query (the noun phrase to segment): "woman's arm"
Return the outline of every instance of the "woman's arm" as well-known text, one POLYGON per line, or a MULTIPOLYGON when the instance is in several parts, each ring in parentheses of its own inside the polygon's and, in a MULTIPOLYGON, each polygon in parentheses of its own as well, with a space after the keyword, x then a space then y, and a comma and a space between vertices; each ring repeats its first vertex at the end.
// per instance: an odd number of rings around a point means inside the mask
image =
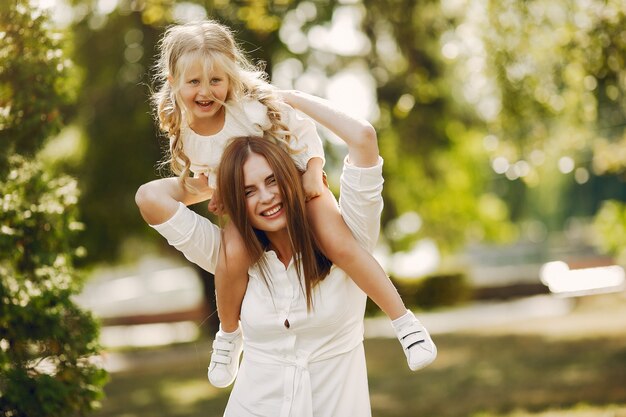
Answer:
POLYGON ((178 178, 159 179, 143 185, 137 191, 135 199, 143 218, 157 231, 167 239, 168 243, 183 253, 186 258, 209 272, 214 273, 216 268, 221 240, 220 229, 205 218, 183 206, 203 201, 207 198, 208 186, 206 177, 199 177, 193 179, 189 179, 190 183, 197 191, 196 193, 186 190, 178 178))
POLYGON ((287 91, 278 91, 277 94, 288 104, 307 115, 333 132, 348 145, 349 159, 353 164, 359 167, 370 167, 377 164, 379 156, 376 131, 369 122, 350 116, 336 108, 327 100, 308 94, 297 91, 291 90, 287 91))
POLYGON ((188 183, 196 192, 186 189, 179 178, 168 178, 155 180, 140 186, 135 196, 135 200, 142 216, 148 224, 153 225, 164 223, 172 217, 178 209, 180 201, 186 205, 194 204, 206 200, 210 195, 212 190, 207 184, 207 180, 206 176, 202 175, 196 178, 192 178, 188 179, 188 183))

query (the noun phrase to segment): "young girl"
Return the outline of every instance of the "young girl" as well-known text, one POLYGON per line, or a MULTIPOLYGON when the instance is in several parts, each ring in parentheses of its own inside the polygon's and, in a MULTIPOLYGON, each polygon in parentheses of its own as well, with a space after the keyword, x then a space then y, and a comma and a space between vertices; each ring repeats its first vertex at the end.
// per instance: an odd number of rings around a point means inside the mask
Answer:
MULTIPOLYGON (((335 198, 326 186, 322 169, 324 164, 323 147, 312 120, 300 116, 285 101, 297 106, 297 95, 279 93, 270 86, 263 71, 250 64, 238 47, 230 30, 215 21, 204 21, 169 27, 160 43, 160 55, 157 65, 157 82, 160 86, 153 98, 160 127, 170 140, 170 165, 184 183, 192 172, 195 177, 206 176, 213 193, 208 209, 222 215, 220 197, 229 191, 216 189, 216 174, 222 153, 231 138, 245 136, 261 136, 280 145, 289 152, 302 174, 302 182, 307 200, 307 214, 320 248, 329 260, 347 273, 357 284, 389 317, 404 350, 410 369, 417 370, 431 363, 436 358, 436 348, 426 330, 404 305, 396 289, 375 259, 359 245, 341 217, 335 198)), ((240 309, 248 282, 248 268, 259 259, 250 259, 245 243, 230 221, 224 228, 215 277, 216 294, 220 327, 215 339, 208 372, 209 382, 218 387, 226 387, 234 381, 237 373, 243 337, 239 324, 240 309)), ((258 214, 270 220, 282 207, 278 205, 258 214)), ((289 328, 289 311, 284 311, 284 327, 289 328)))

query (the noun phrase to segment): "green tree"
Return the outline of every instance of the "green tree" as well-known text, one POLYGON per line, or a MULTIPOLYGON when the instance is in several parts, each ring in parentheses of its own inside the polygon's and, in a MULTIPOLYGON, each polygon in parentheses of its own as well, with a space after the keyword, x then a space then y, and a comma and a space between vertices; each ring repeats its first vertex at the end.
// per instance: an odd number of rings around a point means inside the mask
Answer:
POLYGON ((388 163, 387 201, 392 204, 387 214, 393 216, 415 206, 424 219, 423 232, 443 242, 477 237, 514 237, 504 220, 508 218, 515 222, 538 218, 551 230, 561 230, 570 216, 593 216, 605 199, 626 200, 624 178, 626 159, 622 151, 624 147, 626 56, 625 30, 626 6, 620 1, 592 1, 584 4, 574 1, 552 2, 548 0, 455 2, 364 1, 366 13, 363 26, 372 42, 369 66, 377 77, 382 151, 388 163))
POLYGON ((62 50, 62 43, 58 37, 48 35, 43 29, 47 18, 29 7, 27 2, 11 0, 0 5, 0 34, 2 42, 0 46, 0 58, 2 62, 0 69, 0 140, 2 144, 0 148, 0 169, 6 174, 8 156, 15 152, 32 157, 41 147, 46 139, 59 131, 62 124, 61 112, 67 112, 73 91, 71 78, 65 75, 68 71, 69 63, 62 50))
POLYGON ((78 190, 74 179, 66 175, 54 173, 37 161, 36 154, 47 139, 58 132, 71 100, 68 77, 70 63, 64 56, 59 35, 47 29, 47 17, 31 7, 27 0, 5 2, 0 10, 1 58, 0 75, 2 144, 0 172, 0 310, 0 412, 5 416, 71 416, 84 415, 96 406, 107 374, 95 360, 100 348, 97 343, 98 325, 92 316, 75 305, 72 298, 80 289, 82 280, 72 264, 81 251, 73 242, 80 225, 77 210, 78 190))
POLYGON ((590 216, 596 213, 603 200, 608 198, 625 199, 624 186, 615 184, 615 178, 625 173, 626 159, 623 154, 626 113, 624 90, 626 86, 625 41, 626 5, 619 1, 594 1, 584 4, 574 1, 551 2, 544 0, 536 0, 528 2, 506 1, 486 1, 480 18, 475 19, 471 24, 482 27, 481 38, 484 46, 485 70, 474 75, 487 77, 493 81, 485 97, 499 104, 497 116, 486 120, 488 131, 497 141, 493 148, 493 157, 502 157, 508 162, 508 168, 504 173, 512 183, 508 194, 515 199, 515 218, 536 217, 543 219, 552 229, 560 229, 571 215, 590 216))
MULTIPOLYGON (((431 237, 444 249, 453 249, 468 241, 485 239, 504 240, 512 236, 513 230, 507 222, 509 216, 507 207, 494 192, 487 187, 490 179, 488 157, 482 145, 482 123, 473 108, 460 96, 463 86, 456 78, 455 69, 441 52, 443 42, 463 21, 463 14, 445 10, 439 1, 392 1, 364 0, 365 17, 363 21, 363 28, 371 42, 372 47, 367 60, 377 78, 377 90, 380 118, 378 123, 381 151, 386 161, 385 221, 389 222, 404 213, 416 211, 422 219, 422 227, 415 233, 395 238, 395 248, 400 249, 419 237, 431 237)), ((394 235, 387 233, 393 243, 394 235)))
POLYGON ((625 198, 614 178, 624 172, 622 156, 624 108, 624 5, 617 0, 590 2, 590 7, 571 1, 554 3, 548 0, 456 2, 385 0, 355 2, 265 1, 194 1, 178 3, 162 0, 147 2, 119 1, 117 9, 103 14, 92 1, 76 1, 82 11, 74 27, 79 44, 76 59, 86 70, 86 87, 80 97, 80 120, 88 135, 87 162, 80 171, 84 193, 80 203, 89 227, 85 238, 91 261, 114 259, 127 248, 121 244, 128 236, 147 232, 131 201, 137 186, 155 176, 155 162, 162 155, 147 101, 148 73, 153 62, 155 42, 164 27, 182 14, 215 18, 233 27, 241 44, 254 58, 267 62, 270 75, 275 66, 289 60, 298 60, 303 73, 313 67, 330 76, 357 62, 364 62, 375 80, 379 112, 377 123, 382 153, 386 161, 385 230, 394 250, 404 249, 419 237, 432 237, 444 248, 454 248, 468 240, 504 240, 516 237, 517 230, 512 223, 537 218, 558 230, 570 215, 593 215, 604 198, 625 198), (361 28, 369 41, 369 50, 351 57, 315 48, 316 29, 332 25, 336 15, 351 7, 361 16, 361 28), (422 218, 420 230, 397 234, 396 218, 414 211, 422 218), (565 168, 573 161, 574 169, 566 175, 559 171, 559 159, 565 168), (113 200, 117 210, 107 209, 113 200))

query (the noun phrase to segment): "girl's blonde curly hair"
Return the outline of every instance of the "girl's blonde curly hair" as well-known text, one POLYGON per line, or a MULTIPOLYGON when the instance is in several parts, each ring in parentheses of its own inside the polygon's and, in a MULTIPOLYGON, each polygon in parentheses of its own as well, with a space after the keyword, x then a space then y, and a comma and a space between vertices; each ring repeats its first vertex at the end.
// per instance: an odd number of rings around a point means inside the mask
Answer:
POLYGON ((181 130, 184 115, 181 100, 178 93, 187 70, 194 62, 201 62, 205 70, 209 70, 215 66, 221 69, 227 74, 229 81, 228 101, 238 101, 244 98, 249 98, 257 100, 267 107, 271 128, 264 133, 264 137, 278 143, 292 154, 290 142, 294 139, 287 126, 281 119, 279 100, 273 93, 262 65, 253 65, 245 56, 235 41, 232 31, 226 26, 211 20, 206 20, 171 26, 166 30, 158 45, 160 53, 154 69, 154 81, 158 88, 152 95, 152 101, 160 130, 168 137, 170 143, 168 156, 162 163, 169 165, 172 171, 184 180, 190 175, 191 160, 184 152, 181 137, 181 130))

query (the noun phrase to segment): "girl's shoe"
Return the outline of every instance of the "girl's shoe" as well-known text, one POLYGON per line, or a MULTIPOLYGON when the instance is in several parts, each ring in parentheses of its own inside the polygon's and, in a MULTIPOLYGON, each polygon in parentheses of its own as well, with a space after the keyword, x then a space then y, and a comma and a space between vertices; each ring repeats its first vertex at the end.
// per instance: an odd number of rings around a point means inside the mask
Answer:
POLYGON ((213 386, 220 388, 225 388, 233 383, 237 375, 239 364, 239 360, 243 347, 243 336, 240 326, 235 332, 229 333, 224 332, 221 328, 216 334, 211 355, 210 364, 208 368, 208 379, 213 386))
POLYGON ((427 330, 413 314, 412 312, 408 312, 410 315, 410 320, 406 323, 396 328, 396 334, 402 346, 407 359, 408 365, 411 370, 415 371, 425 367, 434 361, 437 355, 437 349, 427 330))

